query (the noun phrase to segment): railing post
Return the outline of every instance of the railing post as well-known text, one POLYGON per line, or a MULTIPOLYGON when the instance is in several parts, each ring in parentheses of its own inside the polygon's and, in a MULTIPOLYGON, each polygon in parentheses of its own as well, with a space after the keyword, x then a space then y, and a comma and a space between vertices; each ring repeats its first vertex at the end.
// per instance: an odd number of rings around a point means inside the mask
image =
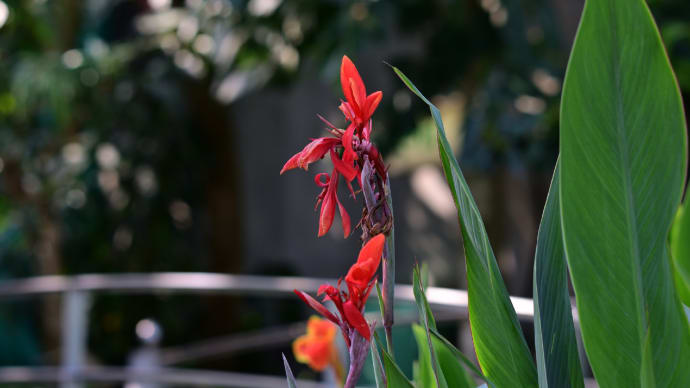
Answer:
MULTIPOLYGON (((151 319, 143 319, 137 323, 135 330, 136 334, 142 345, 129 356, 128 365, 128 370, 136 372, 142 372, 154 373, 161 368, 160 350, 158 346, 162 340, 163 330, 157 322, 151 319)), ((126 388, 130 387, 143 388, 160 388, 161 384, 154 382, 147 382, 129 381, 123 386, 126 388)))
POLYGON ((86 360, 89 312, 91 300, 91 296, 87 291, 68 291, 63 294, 62 309, 62 344, 61 351, 62 371, 65 373, 61 388, 82 388, 84 384, 76 380, 76 376, 85 365, 86 360))

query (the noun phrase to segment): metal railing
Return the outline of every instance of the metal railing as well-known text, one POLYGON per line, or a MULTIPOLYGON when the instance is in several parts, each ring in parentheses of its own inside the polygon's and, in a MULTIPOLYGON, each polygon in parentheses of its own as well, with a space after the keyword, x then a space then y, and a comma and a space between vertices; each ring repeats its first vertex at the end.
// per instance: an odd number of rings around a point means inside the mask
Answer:
MULTIPOLYGON (((0 382, 33 382, 48 381, 60 383, 62 387, 77 387, 80 383, 90 381, 144 381, 170 384, 251 387, 272 387, 284 385, 284 378, 239 373, 162 367, 152 371, 110 367, 93 367, 86 364, 89 311, 93 293, 141 294, 170 293, 244 295, 274 297, 292 297, 294 288, 314 294, 322 283, 335 284, 336 280, 299 277, 278 277, 205 273, 128 273, 124 274, 91 274, 68 276, 46 276, 8 280, 0 282, 0 300, 31 297, 49 294, 61 294, 63 300, 62 315, 62 340, 61 367, 0 367, 0 382)), ((159 350, 161 365, 172 365, 183 362, 288 342, 303 332, 303 323, 235 335, 159 350)), ((454 320, 466 318, 468 313, 468 293, 463 290, 428 287, 427 298, 439 320, 454 320)), ((532 299, 511 296, 518 318, 532 322, 534 313, 532 299)), ((411 285, 396 285, 396 301, 415 302, 411 285)), ((416 320, 416 314, 396 314, 396 324, 408 324, 416 320)), ((301 387, 320 387, 324 385, 303 381, 301 387)))

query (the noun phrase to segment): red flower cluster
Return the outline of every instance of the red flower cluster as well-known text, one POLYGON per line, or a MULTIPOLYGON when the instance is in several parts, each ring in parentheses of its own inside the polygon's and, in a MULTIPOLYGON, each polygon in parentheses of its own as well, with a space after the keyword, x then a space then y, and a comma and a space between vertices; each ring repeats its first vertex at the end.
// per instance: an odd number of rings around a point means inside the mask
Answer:
POLYGON ((303 301, 322 315, 340 327, 349 349, 351 345, 350 335, 354 330, 369 342, 371 335, 370 328, 363 315, 364 306, 375 282, 374 276, 379 266, 385 242, 384 234, 378 234, 368 241, 361 250, 357 261, 350 269, 345 278, 348 292, 340 290, 342 278, 338 281, 337 287, 327 284, 322 285, 318 291, 318 295, 324 295, 323 301, 332 301, 339 313, 339 317, 332 313, 321 303, 307 294, 298 290, 293 290, 303 301))
POLYGON ((328 152, 334 167, 331 173, 316 174, 315 183, 323 189, 317 200, 317 206, 321 203, 318 237, 326 234, 332 225, 335 214, 335 206, 337 205, 341 217, 345 238, 349 235, 351 228, 350 218, 337 196, 338 178, 342 175, 353 197, 356 196, 351 183, 356 178, 360 181, 363 164, 361 160, 365 155, 372 162, 381 176, 385 178, 385 167, 378 151, 370 142, 372 123, 371 118, 383 96, 381 90, 367 95, 365 86, 355 66, 348 57, 343 56, 340 75, 342 89, 346 99, 339 107, 349 122, 347 129, 341 130, 322 118, 328 126, 330 133, 335 137, 323 137, 314 139, 286 162, 280 173, 296 168, 308 169, 309 164, 322 159, 328 152))

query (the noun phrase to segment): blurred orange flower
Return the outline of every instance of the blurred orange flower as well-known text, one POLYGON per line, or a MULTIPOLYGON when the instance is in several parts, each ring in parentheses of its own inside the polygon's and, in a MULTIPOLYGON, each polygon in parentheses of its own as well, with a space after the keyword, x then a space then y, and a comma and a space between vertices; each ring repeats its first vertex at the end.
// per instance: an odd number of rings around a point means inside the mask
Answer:
POLYGON ((306 334, 299 337, 293 342, 293 350, 295 357, 299 362, 307 364, 313 369, 317 371, 322 371, 327 367, 331 365, 337 368, 337 351, 335 345, 336 326, 327 320, 312 315, 308 321, 306 334))

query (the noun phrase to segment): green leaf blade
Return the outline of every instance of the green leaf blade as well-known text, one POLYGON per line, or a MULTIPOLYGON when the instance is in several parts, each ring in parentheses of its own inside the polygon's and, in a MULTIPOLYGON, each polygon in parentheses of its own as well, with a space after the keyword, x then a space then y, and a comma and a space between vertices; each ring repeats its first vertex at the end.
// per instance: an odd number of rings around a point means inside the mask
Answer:
POLYGON ((539 383, 539 387, 584 387, 584 382, 578 352, 568 287, 567 274, 560 222, 560 206, 558 198, 559 188, 559 167, 557 163, 546 202, 538 234, 534 268, 534 305, 535 343, 539 383))
POLYGON ((413 272, 413 291, 419 314, 423 327, 413 326, 413 331, 418 343, 420 376, 427 381, 431 370, 433 379, 425 382, 424 386, 443 388, 447 388, 448 386, 438 360, 438 357, 429 332, 430 328, 436 329, 436 324, 430 307, 426 298, 422 284, 419 266, 415 265, 413 272))
MULTIPOLYGON (((457 388, 472 388, 476 385, 467 373, 462 365, 458 360, 453 350, 447 347, 436 335, 431 336, 434 350, 438 358, 438 364, 448 387, 457 388)), ((413 324, 412 328, 419 350, 419 377, 416 382, 419 387, 432 387, 436 385, 428 349, 427 334, 423 326, 413 324)))
POLYGON ((424 328, 418 325, 414 324, 412 326, 412 331, 416 342, 418 351, 417 368, 417 373, 414 380, 416 385, 422 387, 437 387, 436 378, 432 366, 430 356, 430 350, 424 328))
POLYGON ((686 131, 679 91, 651 14, 642 0, 591 0, 586 3, 565 79, 561 108, 560 185, 561 218, 566 255, 575 290, 585 349, 600 387, 632 387, 649 386, 652 378, 656 386, 690 386, 690 369, 681 365, 681 361, 690 359, 690 334, 672 283, 667 237, 673 215, 680 201, 687 160, 686 131))
POLYGON ((378 388, 386 388, 386 381, 384 369, 378 350, 376 346, 376 341, 370 341, 370 349, 372 357, 373 367, 376 386, 378 388))
POLYGON ((380 342, 378 335, 375 334, 374 337, 381 351, 385 373, 387 385, 390 388, 414 388, 414 386, 407 378, 380 342))
POLYGON ((440 112, 414 85, 398 68, 392 68, 407 87, 428 105, 437 128, 437 139, 441 162, 457 208, 465 252, 468 279, 469 317, 478 360, 486 376, 494 382, 497 387, 537 387, 537 372, 528 347, 519 325, 515 311, 511 303, 492 250, 478 209, 445 134, 440 112))

